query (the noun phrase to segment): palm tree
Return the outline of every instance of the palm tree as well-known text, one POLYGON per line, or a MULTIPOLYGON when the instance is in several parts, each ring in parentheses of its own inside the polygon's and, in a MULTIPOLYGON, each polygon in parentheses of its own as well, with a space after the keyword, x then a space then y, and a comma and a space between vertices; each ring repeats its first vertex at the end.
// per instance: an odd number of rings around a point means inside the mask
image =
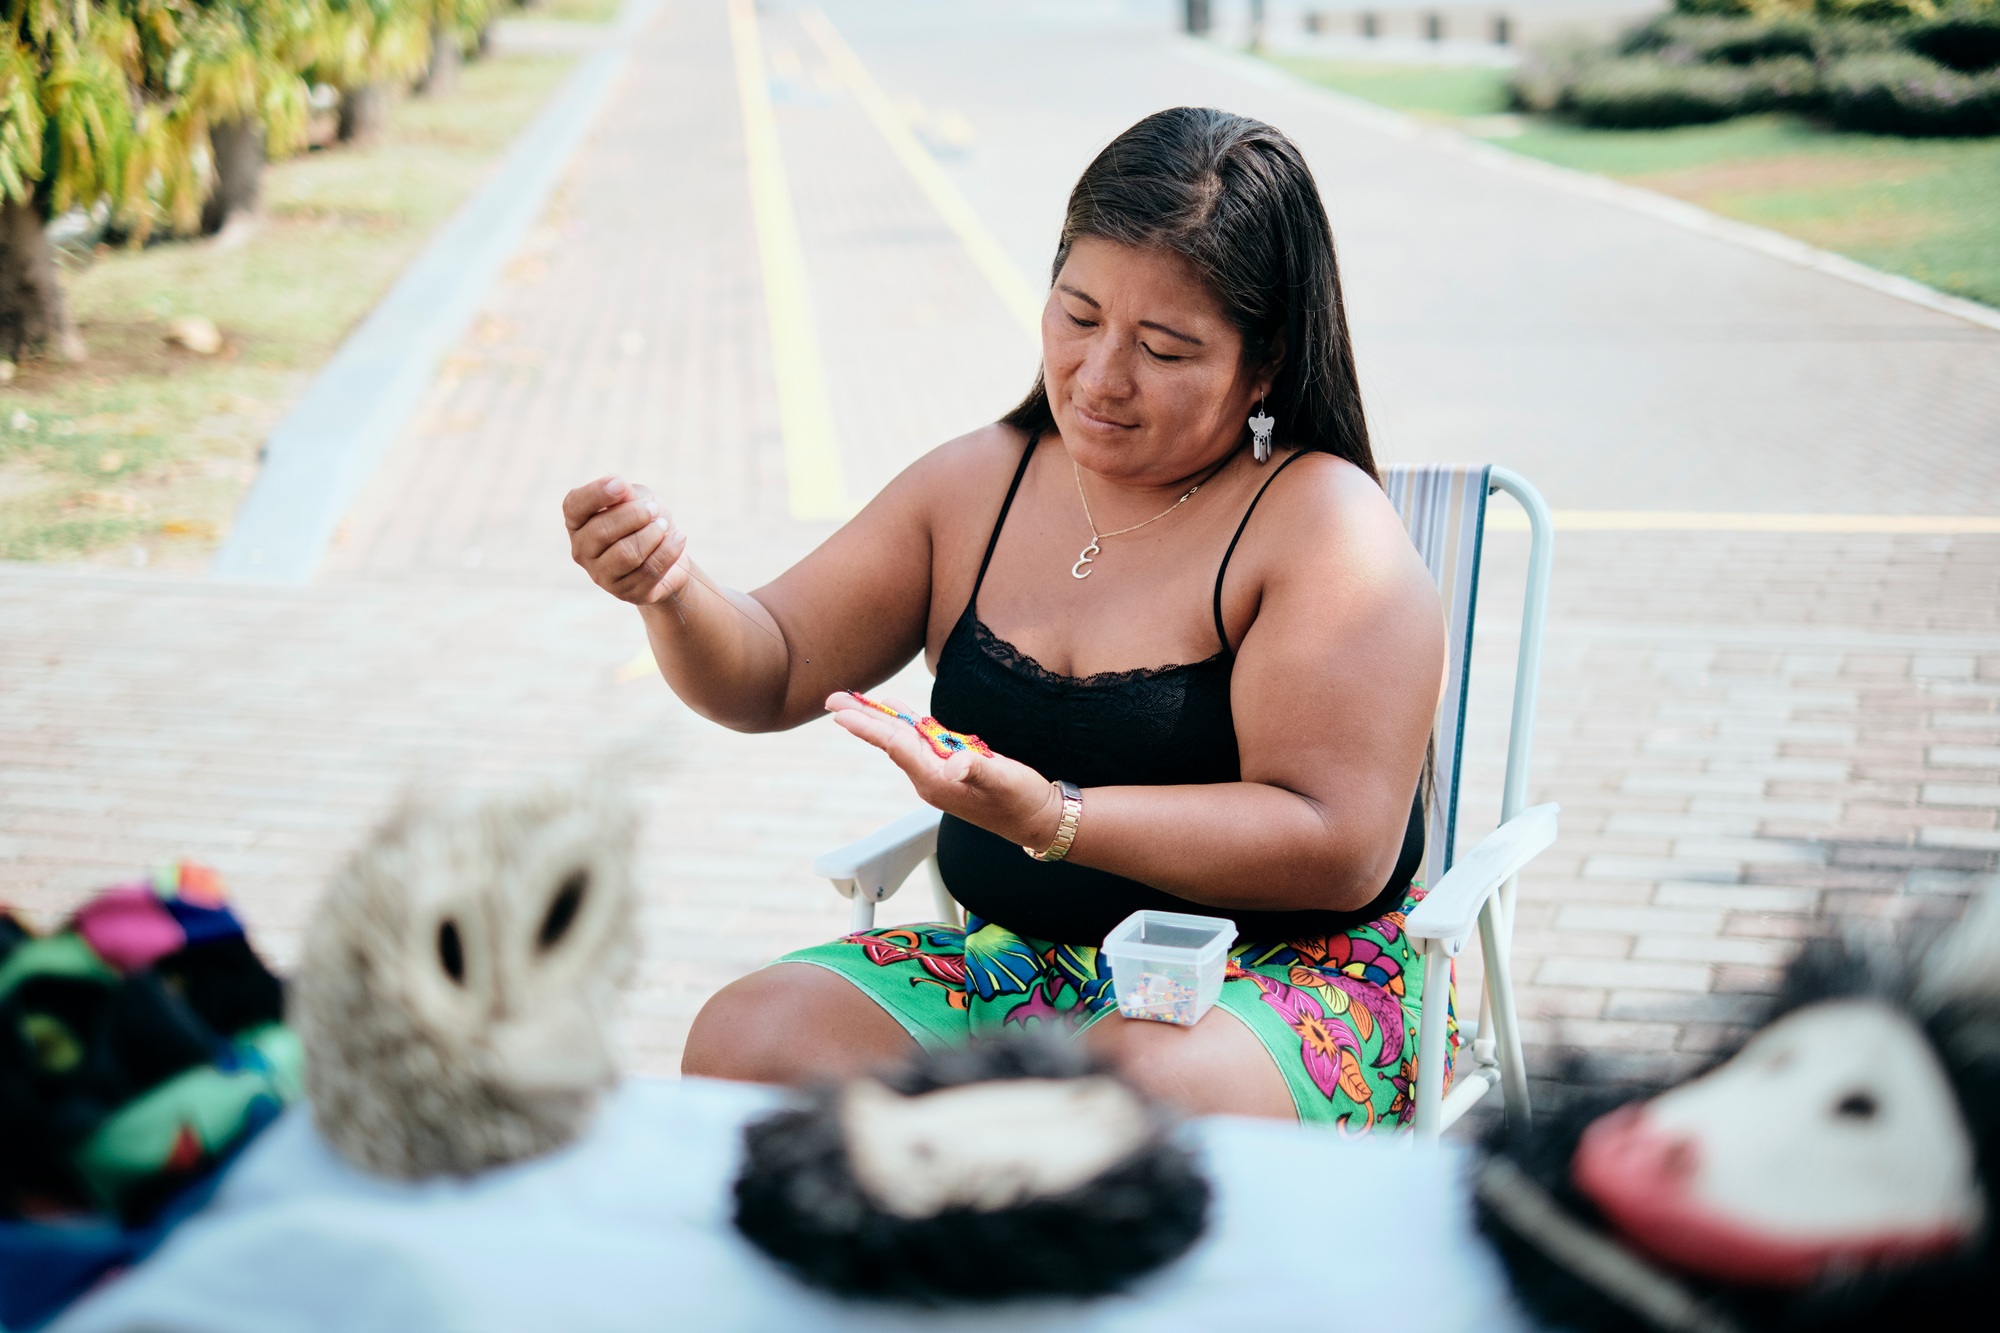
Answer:
POLYGON ((428 0, 431 52, 430 63, 419 90, 430 95, 449 93, 455 88, 462 59, 467 52, 477 48, 494 6, 491 0, 428 0))
POLYGON ((341 92, 340 139, 362 140, 370 137, 379 127, 387 87, 412 81, 426 69, 431 59, 430 9, 420 0, 327 0, 326 33, 309 74, 314 81, 327 83, 341 92))
POLYGON ((137 100, 161 117, 165 174, 151 181, 155 214, 179 231, 217 231, 231 212, 255 206, 266 154, 284 156, 304 145, 309 109, 309 86, 303 75, 327 37, 328 15, 325 0, 98 0, 126 23, 127 72, 137 100))
POLYGON ((57 0, 5 0, 8 23, 0 35, 0 356, 16 360, 26 351, 48 349, 69 360, 85 354, 63 298, 44 228, 48 219, 72 208, 106 205, 118 213, 143 212, 148 183, 157 182, 163 197, 172 195, 182 182, 170 129, 156 107, 135 95, 127 73, 133 33, 131 23, 98 5, 57 0))

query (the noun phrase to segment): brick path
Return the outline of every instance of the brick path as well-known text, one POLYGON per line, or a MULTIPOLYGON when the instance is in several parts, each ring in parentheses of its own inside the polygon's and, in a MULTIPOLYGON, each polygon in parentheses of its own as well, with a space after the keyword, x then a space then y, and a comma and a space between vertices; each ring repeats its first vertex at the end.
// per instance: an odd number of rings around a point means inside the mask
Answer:
MULTIPOLYGON (((669 0, 557 203, 360 504, 319 582, 291 592, 52 568, 0 568, 0 894, 48 920, 93 886, 172 854, 202 856, 228 873, 270 951, 289 958, 317 884, 404 787, 609 765, 629 774, 647 801, 648 957, 630 1028, 637 1067, 670 1071, 692 1012, 713 988, 780 951, 837 932, 846 906, 809 877, 811 857, 909 806, 902 779, 823 722, 780 737, 738 737, 691 717, 657 682, 624 669, 643 645, 636 621, 568 566, 554 504, 574 481, 613 468, 659 486, 718 575, 752 587, 827 531, 790 520, 726 25, 715 2, 669 0)), ((963 116, 977 138, 944 164, 1025 273, 1043 271, 1066 187, 1097 144, 1142 112, 1178 101, 1218 102, 1277 120, 1308 148, 1335 210, 1376 429, 1389 459, 1488 457, 1528 474, 1561 507, 2000 514, 2000 336, 1354 125, 1309 98, 1236 80, 1105 5, 957 5, 955 33, 915 0, 840 0, 826 8, 889 94, 963 116)), ((1525 883, 1518 948, 1535 1044, 1595 1047, 1632 1069, 1685 1063, 1749 1016, 1810 911, 1944 915, 2000 858, 2000 538, 1579 532, 1560 538, 1534 795, 1564 802, 1564 837, 1525 883)), ((768 3, 761 21, 850 488, 863 495, 927 445, 997 413, 1023 386, 1033 359, 1019 329, 823 63, 791 7, 768 3)), ((1521 537, 1498 531, 1476 667, 1468 833, 1495 804, 1521 537)), ((919 892, 884 915, 919 915, 919 892)))

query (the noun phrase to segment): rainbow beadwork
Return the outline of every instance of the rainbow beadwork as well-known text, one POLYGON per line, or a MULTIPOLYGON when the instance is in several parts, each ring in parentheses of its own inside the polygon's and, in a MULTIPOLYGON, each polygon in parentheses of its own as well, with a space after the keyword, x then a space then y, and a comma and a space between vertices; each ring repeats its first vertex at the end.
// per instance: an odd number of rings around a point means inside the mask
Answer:
POLYGON ((993 758, 994 752, 975 735, 956 732, 946 728, 932 716, 914 717, 886 704, 868 698, 858 692, 848 690, 850 697, 870 708, 900 720, 914 728, 939 758, 949 758, 953 753, 968 750, 993 758))

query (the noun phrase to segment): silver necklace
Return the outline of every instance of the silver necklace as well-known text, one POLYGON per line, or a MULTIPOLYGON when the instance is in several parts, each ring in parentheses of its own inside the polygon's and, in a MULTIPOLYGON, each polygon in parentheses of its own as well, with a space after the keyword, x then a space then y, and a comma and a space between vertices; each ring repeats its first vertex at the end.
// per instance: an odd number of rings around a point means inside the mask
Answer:
POLYGON ((1078 561, 1072 565, 1071 576, 1078 580, 1086 579, 1092 572, 1086 568, 1100 552, 1102 540, 1132 532, 1165 517, 1187 501, 1214 475, 1213 471, 1192 486, 1171 505, 1161 512, 1142 522, 1108 533, 1100 533, 1096 528, 1081 481, 1080 468, 1072 458, 1072 464, 1079 496, 1093 540, 1080 552, 1078 561))

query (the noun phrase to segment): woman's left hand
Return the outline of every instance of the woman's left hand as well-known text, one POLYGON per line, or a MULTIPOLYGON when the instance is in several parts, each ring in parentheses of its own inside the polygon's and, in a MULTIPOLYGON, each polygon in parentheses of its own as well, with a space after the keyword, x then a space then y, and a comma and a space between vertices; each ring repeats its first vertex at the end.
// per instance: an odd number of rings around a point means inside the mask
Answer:
MULTIPOLYGON (((1023 763, 999 755, 987 756, 967 749, 941 759, 911 725, 863 705, 844 691, 830 696, 825 704, 839 726, 884 752, 901 768, 924 803, 1020 845, 1044 848, 1056 839, 1062 803, 1048 779, 1023 763)), ((893 700, 885 702, 914 717, 914 711, 893 700)))

